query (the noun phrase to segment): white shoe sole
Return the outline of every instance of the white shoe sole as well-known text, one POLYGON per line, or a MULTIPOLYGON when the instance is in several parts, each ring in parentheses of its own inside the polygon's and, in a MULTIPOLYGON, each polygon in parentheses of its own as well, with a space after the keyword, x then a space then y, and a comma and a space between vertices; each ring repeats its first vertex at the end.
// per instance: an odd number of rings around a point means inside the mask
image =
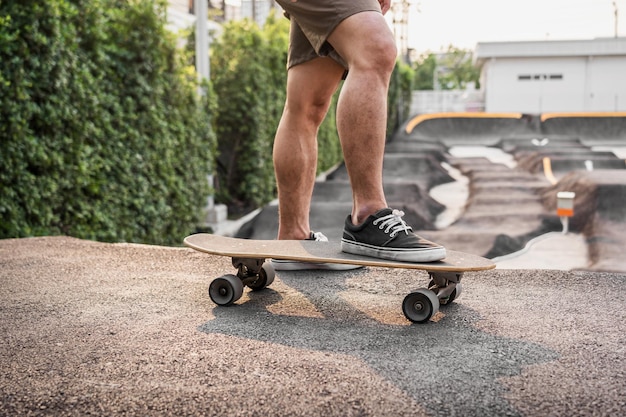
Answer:
POLYGON ((446 251, 444 247, 439 247, 419 249, 381 248, 365 244, 342 240, 341 247, 343 252, 387 260, 396 261, 417 263, 432 262, 443 260, 446 256, 446 251))

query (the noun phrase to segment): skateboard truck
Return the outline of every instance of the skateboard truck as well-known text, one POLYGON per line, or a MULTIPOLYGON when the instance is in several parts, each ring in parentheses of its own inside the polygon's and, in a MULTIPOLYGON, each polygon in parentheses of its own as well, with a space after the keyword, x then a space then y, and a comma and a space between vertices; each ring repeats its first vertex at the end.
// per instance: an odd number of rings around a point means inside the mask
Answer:
POLYGON ((402 308, 404 314, 407 319, 416 323, 423 323, 428 321, 434 315, 438 312, 441 305, 446 305, 451 303, 460 296, 462 287, 460 281, 464 273, 460 272, 436 271, 428 271, 429 275, 431 279, 428 288, 420 288, 407 295, 403 301, 402 308))
POLYGON ((274 281, 275 273, 273 266, 269 262, 265 262, 265 259, 235 257, 231 259, 233 265, 237 270, 237 277, 241 280, 243 285, 249 287, 254 291, 258 291, 263 289, 270 285, 274 281))
POLYGON ((232 258, 232 263, 233 267, 237 269, 237 276, 243 281, 247 279, 252 277, 257 278, 261 270, 264 263, 264 259, 255 259, 235 257, 236 258, 232 258))
POLYGON ((431 279, 429 285, 429 289, 435 292, 440 302, 440 304, 445 305, 450 303, 460 296, 462 288, 460 281, 464 273, 454 272, 429 272, 431 279))
POLYGON ((259 291, 270 285, 274 281, 275 273, 273 266, 264 259, 236 257, 232 257, 232 264, 237 270, 237 275, 227 274, 213 280, 209 287, 209 295, 212 301, 221 306, 229 306, 242 297, 244 286, 248 286, 252 291, 259 291))

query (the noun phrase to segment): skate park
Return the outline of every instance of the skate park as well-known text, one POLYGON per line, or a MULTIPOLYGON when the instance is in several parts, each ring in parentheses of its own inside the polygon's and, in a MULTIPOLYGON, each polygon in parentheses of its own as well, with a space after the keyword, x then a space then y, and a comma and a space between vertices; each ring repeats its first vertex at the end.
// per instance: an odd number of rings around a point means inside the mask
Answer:
MULTIPOLYGON (((452 248, 494 258, 498 269, 467 274, 462 296, 423 325, 410 324, 398 307, 406 291, 426 285, 427 277, 410 271, 369 268, 346 272, 312 271, 279 273, 271 287, 259 292, 249 292, 233 307, 212 306, 206 291, 210 280, 231 270, 230 259, 202 254, 188 248, 99 243, 62 236, 0 240, 2 297, 1 415, 366 415, 467 416, 620 415, 626 409, 624 367, 626 284, 624 272, 625 117, 542 118, 517 115, 490 117, 446 117, 412 120, 386 145, 385 185, 390 205, 401 208, 421 234, 452 248), (556 209, 558 191, 575 192, 574 209, 566 235, 556 209)), ((341 165, 318 179, 311 215, 315 228, 335 240, 350 206, 349 187, 341 165)), ((274 239, 276 206, 271 204, 243 221, 224 225, 223 233, 274 239)))

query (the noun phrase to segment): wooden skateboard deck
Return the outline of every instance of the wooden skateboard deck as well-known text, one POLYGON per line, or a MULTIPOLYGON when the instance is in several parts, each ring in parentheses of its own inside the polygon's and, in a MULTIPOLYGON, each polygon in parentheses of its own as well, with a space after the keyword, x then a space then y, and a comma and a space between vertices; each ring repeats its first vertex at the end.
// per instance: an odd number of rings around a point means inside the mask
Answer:
POLYGON ((298 240, 294 241, 240 239, 208 234, 196 234, 186 237, 183 243, 196 250, 219 256, 290 260, 307 262, 330 263, 339 263, 365 266, 416 269, 430 271, 446 271, 463 272, 493 269, 495 265, 491 260, 466 253, 447 250, 447 256, 443 261, 423 263, 412 263, 386 260, 364 256, 350 254, 342 252, 339 243, 298 240))
POLYGON ((210 285, 209 294, 212 300, 219 305, 231 305, 241 297, 245 285, 255 291, 260 290, 270 285, 273 281, 275 273, 271 263, 266 259, 289 260, 311 263, 330 263, 377 267, 411 269, 427 271, 431 279, 428 288, 419 289, 405 297, 403 304, 403 312, 408 319, 414 322, 426 322, 437 312, 441 304, 448 304, 460 295, 461 289, 460 281, 464 272, 487 270, 495 268, 495 264, 491 260, 475 255, 448 250, 446 258, 442 261, 423 263, 413 263, 393 261, 350 254, 342 252, 339 243, 311 241, 288 241, 240 239, 202 233, 188 236, 184 240, 185 245, 198 251, 220 256, 231 257, 233 265, 237 270, 237 275, 229 274, 215 279, 210 285))

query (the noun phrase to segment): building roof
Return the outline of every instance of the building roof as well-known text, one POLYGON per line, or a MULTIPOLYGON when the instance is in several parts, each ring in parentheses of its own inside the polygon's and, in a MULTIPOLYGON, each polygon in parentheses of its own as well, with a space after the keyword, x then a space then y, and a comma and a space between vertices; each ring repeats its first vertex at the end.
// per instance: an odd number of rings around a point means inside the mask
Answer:
POLYGON ((499 42, 484 42, 478 43, 474 52, 474 59, 478 65, 492 58, 569 57, 594 56, 626 56, 626 37, 616 37, 614 38, 599 38, 588 40, 533 41, 499 42))

